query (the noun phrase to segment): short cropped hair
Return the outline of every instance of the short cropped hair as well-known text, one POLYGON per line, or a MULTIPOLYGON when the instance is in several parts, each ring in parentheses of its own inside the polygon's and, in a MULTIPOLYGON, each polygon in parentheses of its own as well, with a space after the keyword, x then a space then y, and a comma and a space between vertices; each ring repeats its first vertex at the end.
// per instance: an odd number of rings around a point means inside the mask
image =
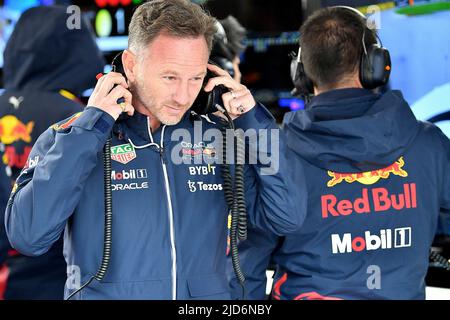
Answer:
POLYGON ((192 38, 200 36, 204 36, 210 52, 211 51, 213 38, 216 31, 215 19, 212 17, 198 5, 186 0, 155 0, 140 5, 133 14, 129 27, 129 33, 128 46, 133 51, 139 51, 151 43, 156 37, 162 33, 166 33, 171 36, 192 38))
POLYGON ((375 32, 366 26, 367 21, 361 16, 349 9, 340 7, 328 7, 320 10, 311 15, 300 28, 300 35, 301 57, 306 75, 310 78, 317 87, 332 87, 339 82, 342 77, 353 73, 359 69, 363 48, 362 40, 364 36, 366 47, 377 42, 375 32))

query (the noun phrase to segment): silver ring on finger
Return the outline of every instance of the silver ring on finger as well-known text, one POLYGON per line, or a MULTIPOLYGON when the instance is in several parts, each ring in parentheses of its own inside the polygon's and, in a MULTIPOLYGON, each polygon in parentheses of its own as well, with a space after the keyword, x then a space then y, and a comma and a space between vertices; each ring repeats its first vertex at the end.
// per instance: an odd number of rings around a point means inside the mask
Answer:
POLYGON ((244 106, 241 105, 236 109, 240 112, 238 113, 242 113, 241 114, 245 112, 245 110, 244 106))

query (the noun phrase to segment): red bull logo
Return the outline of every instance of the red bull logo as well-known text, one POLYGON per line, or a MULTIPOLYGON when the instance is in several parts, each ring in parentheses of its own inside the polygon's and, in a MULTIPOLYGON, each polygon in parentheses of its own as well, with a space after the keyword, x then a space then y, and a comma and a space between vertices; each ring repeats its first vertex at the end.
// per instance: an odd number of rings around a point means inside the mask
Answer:
POLYGON ((19 168, 23 168, 25 165, 32 148, 31 146, 25 146, 23 150, 23 153, 19 153, 17 152, 15 147, 13 146, 6 146, 5 149, 4 153, 2 157, 2 160, 4 164, 12 168, 14 167, 19 168))
POLYGON ((183 157, 191 158, 200 157, 202 156, 206 158, 214 158, 216 154, 216 152, 215 147, 211 146, 210 145, 206 146, 202 143, 198 144, 194 145, 188 144, 188 148, 184 145, 182 145, 182 153, 183 157))
POLYGON ((203 150, 203 155, 210 157, 214 157, 216 153, 216 151, 214 147, 205 147, 203 150))
POLYGON ((31 121, 26 124, 22 123, 18 118, 13 115, 6 115, 0 119, 0 140, 3 144, 8 145, 13 143, 17 141, 24 141, 30 143, 32 139, 31 135, 35 122, 31 121))
MULTIPOLYGON (((324 296, 314 291, 313 292, 309 292, 301 293, 292 299, 295 300, 341 300, 340 298, 328 296, 324 296)), ((282 277, 274 284, 272 294, 272 298, 275 300, 280 300, 282 299, 281 290, 281 286, 285 284, 288 279, 288 277, 287 273, 284 273, 282 277)))
POLYGON ((354 213, 360 214, 369 213, 373 211, 378 212, 388 211, 392 209, 398 211, 405 209, 417 208, 416 183, 412 183, 408 184, 403 184, 403 193, 395 194, 391 193, 385 188, 375 188, 369 191, 366 187, 362 189, 362 195, 352 201, 347 199, 338 200, 336 196, 332 194, 324 195, 321 196, 322 218, 328 218, 330 215, 334 217, 350 215, 354 213), (369 193, 371 199, 369 200, 369 193))
POLYGON ((402 168, 405 163, 402 156, 396 162, 389 166, 384 168, 372 171, 357 173, 340 173, 328 171, 328 175, 333 178, 327 182, 327 187, 333 187, 338 184, 342 182, 352 183, 356 181, 362 184, 366 185, 370 185, 376 183, 380 179, 387 179, 391 173, 398 176, 403 177, 407 177, 408 173, 402 168))

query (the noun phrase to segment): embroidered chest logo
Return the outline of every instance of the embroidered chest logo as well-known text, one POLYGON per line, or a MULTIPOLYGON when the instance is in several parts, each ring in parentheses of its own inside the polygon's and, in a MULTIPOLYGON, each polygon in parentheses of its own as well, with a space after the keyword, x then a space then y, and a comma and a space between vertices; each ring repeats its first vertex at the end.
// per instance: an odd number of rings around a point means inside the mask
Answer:
POLYGON ((136 158, 136 153, 134 147, 130 144, 121 144, 123 145, 119 145, 111 147, 111 159, 115 161, 119 162, 123 164, 126 164, 136 158))

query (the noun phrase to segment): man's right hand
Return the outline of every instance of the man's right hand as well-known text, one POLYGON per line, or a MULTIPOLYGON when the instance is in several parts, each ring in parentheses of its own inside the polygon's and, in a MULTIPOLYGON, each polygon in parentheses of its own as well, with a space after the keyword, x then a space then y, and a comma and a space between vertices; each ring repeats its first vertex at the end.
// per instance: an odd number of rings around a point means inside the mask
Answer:
POLYGON ((128 88, 128 84, 122 74, 114 72, 110 72, 99 79, 95 87, 93 92, 88 101, 88 106, 92 106, 100 109, 108 113, 116 120, 122 112, 126 112, 128 115, 132 116, 134 112, 134 108, 132 105, 132 95, 128 88), (118 105, 117 100, 123 97, 125 99, 124 103, 118 105))

